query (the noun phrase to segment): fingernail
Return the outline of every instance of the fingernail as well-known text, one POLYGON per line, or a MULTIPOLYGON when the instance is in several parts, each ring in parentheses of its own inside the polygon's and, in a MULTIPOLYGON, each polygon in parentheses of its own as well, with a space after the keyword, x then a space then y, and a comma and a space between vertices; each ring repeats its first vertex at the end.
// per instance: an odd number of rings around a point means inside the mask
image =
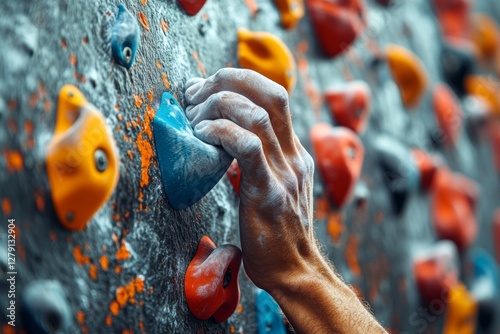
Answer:
POLYGON ((204 82, 205 81, 201 81, 193 85, 186 90, 185 95, 186 100, 190 101, 203 86, 204 82))

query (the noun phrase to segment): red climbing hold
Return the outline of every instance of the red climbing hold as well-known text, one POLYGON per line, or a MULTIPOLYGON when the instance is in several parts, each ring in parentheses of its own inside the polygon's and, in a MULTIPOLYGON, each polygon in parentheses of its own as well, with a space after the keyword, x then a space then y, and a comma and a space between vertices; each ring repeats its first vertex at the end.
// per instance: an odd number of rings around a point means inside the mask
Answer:
POLYGON ((237 161, 235 158, 231 164, 226 173, 237 195, 239 196, 240 192, 240 186, 241 172, 237 161))
POLYGON ((441 163, 434 157, 430 155, 426 152, 422 150, 418 149, 412 149, 412 156, 419 170, 420 174, 420 183, 421 189, 426 191, 430 189, 434 180, 437 171, 441 163))
POLYGON ((371 106, 371 94, 369 86, 364 81, 352 81, 341 87, 329 89, 325 93, 325 97, 331 113, 338 125, 346 127, 358 133, 363 133, 365 129, 371 106))
POLYGON ((417 257, 414 262, 414 270, 415 280, 421 296, 428 304, 434 300, 440 300, 445 298, 450 288, 456 285, 458 281, 458 253, 454 244, 448 241, 440 241, 427 252, 417 257))
POLYGON ((201 9, 203 7, 207 0, 179 0, 180 3, 187 13, 192 16, 196 15, 201 9))
POLYGON ((238 281, 238 276, 241 263, 241 253, 240 249, 233 245, 224 245, 218 248, 208 236, 203 236, 200 241, 196 254, 190 263, 187 269, 184 284, 184 289, 188 306, 195 317, 201 320, 206 320, 213 316, 217 322, 221 322, 230 317, 237 307, 240 296, 240 291, 238 281))
POLYGON ((365 27, 365 9, 362 0, 345 0, 333 2, 326 0, 307 0, 310 16, 318 39, 327 57, 334 57, 345 51, 355 40, 365 27))
POLYGON ((477 223, 474 211, 476 206, 478 195, 478 187, 475 182, 461 175, 453 173, 447 169, 443 168, 438 171, 433 184, 431 206, 431 213, 436 232, 439 238, 453 241, 457 246, 459 250, 463 250, 469 246, 475 240, 477 233, 477 223))
POLYGON ((435 11, 444 36, 448 38, 455 38, 462 39, 468 37, 469 27, 469 19, 471 7, 471 0, 433 0, 435 11))
POLYGON ((341 127, 332 127, 327 124, 317 124, 311 130, 311 137, 315 154, 316 162, 329 194, 335 205, 339 208, 343 207, 352 193, 356 183, 360 177, 364 156, 364 148, 356 133, 347 128, 341 127))
POLYGON ((459 137, 461 131, 463 120, 463 112, 454 94, 448 86, 443 84, 440 84, 435 87, 433 95, 433 103, 435 115, 441 130, 443 134, 444 142, 451 146, 454 146, 459 137))

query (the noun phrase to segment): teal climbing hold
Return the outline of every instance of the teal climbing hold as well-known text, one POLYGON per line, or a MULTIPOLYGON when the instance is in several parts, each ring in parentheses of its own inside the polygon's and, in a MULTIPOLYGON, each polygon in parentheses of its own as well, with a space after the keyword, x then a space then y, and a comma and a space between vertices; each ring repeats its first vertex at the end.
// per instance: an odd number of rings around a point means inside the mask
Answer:
POLYGON ((139 27, 137 21, 133 15, 125 8, 123 4, 118 5, 119 10, 116 21, 112 29, 111 40, 112 53, 114 58, 117 63, 129 69, 134 62, 136 53, 139 43, 139 27))
POLYGON ((286 330, 281 313, 279 307, 275 301, 267 292, 263 290, 259 290, 257 293, 256 302, 258 322, 258 334, 286 334, 286 330))
POLYGON ((168 199, 173 208, 180 210, 191 206, 200 200, 216 185, 226 172, 233 159, 221 148, 210 145, 200 140, 194 136, 192 128, 181 107, 175 98, 170 93, 163 93, 160 105, 153 122, 153 129, 155 145, 160 168, 162 182, 168 199))

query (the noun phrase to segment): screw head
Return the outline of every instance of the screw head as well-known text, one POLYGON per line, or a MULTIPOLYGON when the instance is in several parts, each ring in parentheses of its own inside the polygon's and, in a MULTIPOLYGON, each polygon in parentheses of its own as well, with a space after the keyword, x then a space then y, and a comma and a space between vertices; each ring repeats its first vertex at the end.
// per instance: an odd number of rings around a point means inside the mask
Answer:
POLYGON ((130 62, 132 58, 132 51, 130 47, 126 46, 127 47, 124 47, 122 52, 125 60, 127 64, 130 63, 130 62))
POLYGON ((228 268, 224 276, 223 283, 223 288, 225 288, 230 284, 232 276, 232 272, 230 268, 228 268))
POLYGON ((97 149, 94 154, 94 158, 96 167, 97 170, 102 173, 103 172, 107 169, 108 164, 108 160, 106 155, 104 151, 101 149, 97 149))

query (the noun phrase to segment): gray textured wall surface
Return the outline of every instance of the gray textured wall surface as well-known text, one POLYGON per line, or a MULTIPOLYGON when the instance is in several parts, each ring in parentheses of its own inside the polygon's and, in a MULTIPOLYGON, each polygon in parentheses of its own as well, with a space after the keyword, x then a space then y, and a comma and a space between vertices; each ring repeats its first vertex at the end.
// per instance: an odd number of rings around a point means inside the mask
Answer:
MULTIPOLYGON (((390 134, 408 146, 431 148, 429 132, 437 126, 432 109, 431 88, 441 80, 438 58, 440 50, 438 28, 429 1, 405 0, 388 9, 367 0, 369 26, 347 54, 330 61, 321 55, 307 14, 295 31, 286 31, 280 25, 279 14, 272 0, 257 0, 259 11, 254 18, 243 0, 209 0, 198 15, 191 17, 173 0, 127 0, 123 2, 135 17, 143 17, 140 27, 140 43, 135 64, 129 71, 113 63, 109 41, 111 28, 118 11, 116 1, 21 0, 0 2, 0 198, 2 202, 0 238, 1 271, 0 288, 0 309, 6 309, 6 230, 7 218, 15 218, 17 226, 17 302, 29 287, 41 280, 54 280, 60 283, 66 296, 71 324, 69 333, 256 333, 255 287, 241 272, 241 306, 227 322, 199 321, 188 310, 183 290, 184 274, 202 235, 208 235, 219 245, 229 243, 238 245, 238 200, 226 176, 202 201, 187 210, 174 211, 166 200, 160 177, 154 142, 147 135, 151 117, 158 108, 162 92, 169 91, 183 100, 183 86, 190 77, 205 77, 226 66, 237 66, 237 27, 272 32, 283 39, 299 62, 298 81, 290 100, 295 131, 310 153, 309 128, 318 121, 333 122, 320 94, 324 89, 352 78, 366 80, 372 89, 373 105, 367 132, 361 136, 366 152, 361 178, 371 191, 367 207, 357 207, 353 201, 345 210, 337 241, 327 231, 327 219, 317 219, 317 235, 340 274, 357 289, 372 307, 377 319, 395 332, 439 333, 443 315, 428 322, 425 329, 412 323, 410 317, 421 307, 412 272, 412 260, 417 250, 427 247, 437 240, 430 222, 429 195, 422 193, 413 194, 403 215, 395 216, 390 208, 390 200, 373 148, 374 140, 383 134, 390 134), (111 198, 92 219, 85 231, 69 232, 59 224, 52 205, 44 158, 55 125, 58 91, 64 84, 75 84, 105 116, 117 143, 121 163, 119 184, 111 198), (370 42, 382 47, 391 42, 410 48, 421 58, 431 78, 431 84, 422 103, 410 113, 404 109, 395 83, 390 80, 379 82, 370 66, 374 56, 369 47, 370 42), (144 282, 144 290, 128 300, 117 315, 112 315, 110 305, 116 298, 117 291, 139 280, 144 282), (17 155, 23 160, 18 168, 11 165, 17 155)), ((493 213, 500 204, 500 179, 494 168, 488 143, 473 143, 464 130, 455 149, 433 148, 453 170, 461 172, 480 183, 481 196, 477 212, 480 231, 476 244, 490 251, 494 248, 491 231, 493 213)), ((496 1, 478 0, 477 7, 500 20, 500 6, 496 1)), ((321 180, 317 175, 315 190, 318 199, 324 194, 321 180)), ((22 318, 19 314, 17 330, 21 334, 22 318)), ((7 321, 2 312, 1 323, 7 321)), ((3 324, 0 331, 8 332, 3 324)))

